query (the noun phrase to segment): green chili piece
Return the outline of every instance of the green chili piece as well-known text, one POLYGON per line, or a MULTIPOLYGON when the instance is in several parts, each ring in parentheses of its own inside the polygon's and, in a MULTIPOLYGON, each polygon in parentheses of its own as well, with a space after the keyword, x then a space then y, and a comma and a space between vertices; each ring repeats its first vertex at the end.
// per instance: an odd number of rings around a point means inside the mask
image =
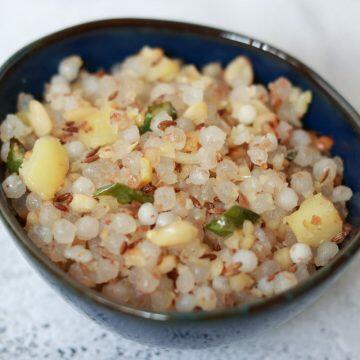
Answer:
POLYGON ((254 212, 250 210, 237 205, 234 205, 220 216, 214 219, 207 224, 205 228, 220 236, 227 236, 232 234, 237 228, 241 228, 245 220, 249 220, 254 223, 258 220, 260 216, 254 212))
POLYGON ((14 138, 13 137, 10 141, 10 146, 7 158, 7 166, 8 170, 12 173, 14 172, 18 173, 19 169, 22 164, 26 150, 25 149, 21 142, 14 138))
POLYGON ((173 105, 169 102, 163 102, 165 103, 156 104, 149 106, 145 115, 145 117, 143 125, 139 127, 140 134, 143 134, 149 131, 151 131, 151 122, 154 116, 155 116, 162 111, 165 111, 174 121, 177 117, 177 113, 176 110, 173 105))
POLYGON ((141 191, 139 191, 132 189, 127 186, 120 183, 116 183, 114 184, 106 185, 97 189, 94 194, 94 196, 101 196, 106 195, 115 197, 119 203, 123 204, 127 204, 133 201, 137 201, 141 203, 151 202, 151 204, 154 200, 152 195, 145 194, 141 191))

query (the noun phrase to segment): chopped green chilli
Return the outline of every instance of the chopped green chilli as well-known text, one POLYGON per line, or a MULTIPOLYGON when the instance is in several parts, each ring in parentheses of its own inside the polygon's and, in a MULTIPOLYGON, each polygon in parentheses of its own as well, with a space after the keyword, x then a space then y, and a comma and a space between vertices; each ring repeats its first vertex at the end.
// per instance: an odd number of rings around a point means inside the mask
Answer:
POLYGON ((23 161, 25 152, 26 152, 24 147, 21 143, 21 142, 14 138, 13 137, 10 141, 10 146, 7 158, 7 166, 8 170, 12 173, 14 172, 18 173, 23 161))
POLYGON ((115 197, 120 204, 127 204, 133 201, 137 201, 141 203, 153 202, 153 196, 146 194, 141 191, 139 191, 132 189, 127 186, 120 183, 116 183, 114 184, 106 185, 97 189, 94 194, 94 196, 102 196, 106 195, 115 197))
POLYGON ((233 222, 227 218, 223 215, 209 222, 205 227, 207 229, 220 236, 227 236, 232 234, 236 228, 233 222))
POLYGON ((169 102, 163 102, 165 103, 156 104, 149 106, 145 115, 145 119, 143 125, 139 127, 140 133, 141 134, 143 134, 149 131, 151 131, 151 122, 154 116, 163 111, 167 112, 167 113, 174 121, 177 117, 177 113, 176 110, 173 105, 169 102))
POLYGON ((206 229, 207 229, 220 236, 227 236, 232 234, 237 228, 241 228, 245 220, 249 220, 254 223, 260 216, 254 212, 248 209, 241 207, 237 205, 234 205, 219 217, 211 221, 206 225, 206 229))
POLYGON ((223 214, 225 217, 232 221, 237 228, 240 228, 243 224, 245 220, 249 220, 254 223, 256 221, 257 221, 260 216, 254 212, 246 208, 236 205, 234 205, 223 214))

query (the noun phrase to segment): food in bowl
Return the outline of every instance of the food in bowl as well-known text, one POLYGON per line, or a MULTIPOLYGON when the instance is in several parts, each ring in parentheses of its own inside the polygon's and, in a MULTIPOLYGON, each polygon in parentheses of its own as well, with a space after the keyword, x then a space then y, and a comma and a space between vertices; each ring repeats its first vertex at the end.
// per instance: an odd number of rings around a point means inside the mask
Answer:
POLYGON ((301 121, 311 102, 311 93, 295 86, 285 78, 277 78, 267 86, 255 83, 251 61, 240 55, 223 68, 217 63, 211 63, 201 69, 166 56, 161 49, 144 47, 139 53, 114 66, 108 74, 102 70, 92 73, 82 70, 82 59, 71 55, 60 62, 58 72, 46 86, 43 102, 36 100, 29 94, 19 94, 17 113, 6 116, 0 127, 2 161, 6 162, 8 174, 2 186, 32 241, 53 261, 76 280, 103 293, 113 300, 156 311, 174 310, 183 312, 230 307, 283 292, 309 277, 320 267, 324 266, 339 252, 339 245, 349 232, 346 203, 352 196, 351 189, 342 185, 343 163, 339 157, 331 157, 332 138, 302 129, 301 121))

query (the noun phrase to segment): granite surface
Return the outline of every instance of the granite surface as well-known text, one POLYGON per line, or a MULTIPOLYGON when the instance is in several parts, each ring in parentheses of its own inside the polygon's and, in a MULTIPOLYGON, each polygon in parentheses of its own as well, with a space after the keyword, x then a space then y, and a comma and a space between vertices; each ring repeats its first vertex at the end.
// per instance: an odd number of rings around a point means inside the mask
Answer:
MULTIPOLYGON (((62 300, 28 265, 7 235, 5 229, 0 227, 0 360, 16 359, 20 360, 35 359, 145 359, 170 360, 174 359, 201 360, 224 359, 275 360, 302 359, 330 360, 360 359, 360 283, 359 279, 360 263, 358 256, 349 269, 331 289, 325 293, 317 303, 292 321, 245 344, 234 344, 225 348, 197 351, 178 351, 150 348, 127 341, 103 329, 78 313, 62 300)), ((321 74, 332 84, 360 111, 359 89, 360 79, 359 63, 360 49, 358 42, 360 31, 358 20, 360 12, 360 1, 342 0, 293 1, 283 0, 221 1, 205 0, 173 2, 163 0, 141 1, 133 0, 129 3, 113 0, 98 1, 92 0, 47 0, 11 1, 0 0, 0 62, 26 43, 42 35, 79 22, 101 18, 133 16, 175 19, 225 27, 265 40, 297 56, 321 74), (17 16, 19 10, 28 16, 17 16)))

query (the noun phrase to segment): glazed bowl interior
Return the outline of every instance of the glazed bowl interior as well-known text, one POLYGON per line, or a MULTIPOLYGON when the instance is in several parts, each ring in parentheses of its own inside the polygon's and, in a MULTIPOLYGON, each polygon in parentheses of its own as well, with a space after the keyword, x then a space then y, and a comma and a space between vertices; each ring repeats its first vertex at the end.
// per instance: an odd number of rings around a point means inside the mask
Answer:
MULTIPOLYGON (((121 61, 127 56, 136 52, 144 45, 162 47, 168 55, 200 67, 210 62, 217 61, 225 65, 232 59, 240 54, 248 57, 253 65, 257 82, 267 84, 280 76, 284 76, 301 88, 312 90, 313 100, 304 121, 305 127, 333 137, 335 143, 333 154, 343 158, 345 165, 345 184, 352 188, 354 195, 349 204, 350 213, 348 221, 353 225, 354 229, 336 258, 327 266, 319 271, 308 280, 293 289, 272 298, 232 309, 209 312, 200 312, 187 314, 167 313, 159 313, 137 309, 130 306, 114 303, 95 291, 73 281, 43 254, 28 238, 15 217, 11 208, 2 191, 0 195, 0 209, 6 225, 26 255, 32 257, 46 271, 51 272, 63 286, 69 286, 93 302, 130 314, 159 320, 178 319, 198 319, 244 313, 264 307, 268 307, 280 300, 288 301, 315 287, 349 261, 359 247, 360 204, 359 200, 360 182, 359 178, 360 156, 359 116, 344 99, 323 80, 303 64, 277 49, 246 37, 224 31, 193 25, 151 20, 120 19, 95 22, 82 25, 51 35, 33 43, 18 52, 4 64, 0 71, 0 118, 4 119, 7 113, 15 112, 17 95, 21 92, 28 92, 41 99, 44 89, 44 85, 57 70, 58 62, 67 55, 76 54, 81 56, 88 70, 110 69, 113 64, 121 61)), ((1 179, 4 179, 5 167, 1 164, 1 179)))

